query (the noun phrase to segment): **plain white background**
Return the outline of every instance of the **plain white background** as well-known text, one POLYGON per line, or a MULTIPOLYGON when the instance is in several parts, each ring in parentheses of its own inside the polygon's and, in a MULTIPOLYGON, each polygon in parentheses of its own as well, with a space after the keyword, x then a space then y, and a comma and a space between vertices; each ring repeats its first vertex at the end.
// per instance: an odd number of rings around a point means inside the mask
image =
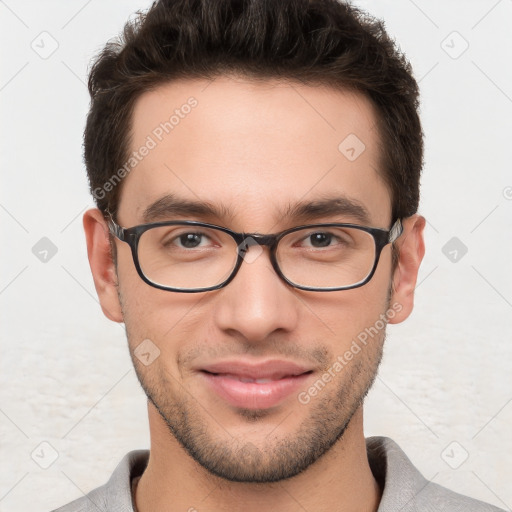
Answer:
MULTIPOLYGON (((0 216, 2 240, 0 286, 1 335, 0 390, 0 508, 1 512, 49 511, 104 483, 124 454, 130 450, 149 446, 145 396, 138 385, 127 350, 123 326, 105 320, 98 305, 87 260, 80 216, 92 204, 82 160, 81 139, 89 100, 85 85, 88 63, 108 39, 116 35, 133 12, 150 6, 148 0, 102 1, 49 1, 7 0, 0 2, 0 27, 2 54, 0 82, 1 130, 1 165, 0 216)), ((512 506, 510 425, 512 421, 512 284, 512 171, 512 0, 361 0, 356 3, 386 21, 387 27, 411 60, 422 90, 422 116, 426 138, 426 155, 420 211, 429 221, 426 231, 427 253, 420 272, 415 311, 403 325, 390 326, 380 375, 367 400, 364 434, 392 436, 428 479, 509 510, 512 506)))

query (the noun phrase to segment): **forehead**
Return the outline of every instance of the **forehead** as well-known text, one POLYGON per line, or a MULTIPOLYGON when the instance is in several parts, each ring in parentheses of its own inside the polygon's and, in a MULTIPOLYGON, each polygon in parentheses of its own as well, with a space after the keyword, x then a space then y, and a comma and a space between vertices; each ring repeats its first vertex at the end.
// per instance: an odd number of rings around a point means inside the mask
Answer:
POLYGON ((321 86, 314 86, 276 80, 256 81, 222 75, 213 80, 183 80, 170 82, 145 93, 137 101, 133 110, 130 151, 133 157, 123 184, 119 212, 127 223, 138 223, 150 204, 167 195, 218 205, 230 218, 225 220, 248 229, 247 223, 257 230, 280 219, 273 218, 286 206, 329 196, 343 196, 366 207, 372 219, 380 220, 390 214, 390 195, 379 173, 380 153, 375 111, 369 100, 357 93, 321 86))

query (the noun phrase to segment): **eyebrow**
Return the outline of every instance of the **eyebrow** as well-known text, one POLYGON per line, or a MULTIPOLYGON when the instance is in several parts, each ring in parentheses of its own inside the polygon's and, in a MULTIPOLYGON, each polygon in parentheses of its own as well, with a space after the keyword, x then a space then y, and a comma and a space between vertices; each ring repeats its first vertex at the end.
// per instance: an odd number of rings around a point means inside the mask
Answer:
POLYGON ((181 198, 173 194, 167 194, 154 202, 144 209, 142 216, 143 222, 148 223, 177 216, 214 217, 219 219, 226 218, 233 219, 233 214, 230 209, 221 204, 217 206, 207 201, 198 201, 181 198))
MULTIPOLYGON (((364 224, 370 224, 370 215, 366 207, 358 201, 344 196, 318 198, 312 201, 302 201, 295 203, 290 203, 283 208, 276 211, 275 218, 283 221, 308 222, 317 220, 324 217, 343 217, 364 224)), ((181 198, 173 194, 167 194, 154 202, 144 209, 142 216, 144 224, 162 220, 170 219, 175 216, 182 217, 214 218, 220 220, 233 221, 236 217, 232 209, 222 203, 216 204, 206 201, 198 201, 181 198)))
POLYGON ((366 207, 358 201, 344 196, 338 196, 336 197, 329 197, 317 199, 309 202, 301 202, 294 204, 290 204, 284 212, 279 216, 287 220, 292 219, 300 222, 313 221, 325 217, 347 217, 363 224, 370 224, 370 215, 366 207))

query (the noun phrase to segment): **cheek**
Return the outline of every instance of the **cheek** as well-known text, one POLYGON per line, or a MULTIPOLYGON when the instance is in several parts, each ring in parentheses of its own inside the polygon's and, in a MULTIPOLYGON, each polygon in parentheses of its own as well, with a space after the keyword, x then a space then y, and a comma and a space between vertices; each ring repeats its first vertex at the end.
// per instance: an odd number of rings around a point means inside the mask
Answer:
POLYGON ((126 330, 131 350, 135 350, 142 341, 149 339, 157 347, 166 360, 172 359, 182 343, 185 343, 198 336, 197 325, 205 324, 206 320, 205 314, 200 312, 200 303, 202 294, 191 294, 177 293, 160 290, 149 285, 142 280, 135 271, 129 270, 125 272, 119 271, 119 291, 126 330))
POLYGON ((311 329, 314 323, 318 326, 325 327, 324 331, 334 339, 338 347, 342 344, 350 344, 350 341, 366 328, 373 325, 388 308, 388 293, 391 282, 390 270, 391 268, 389 256, 383 253, 381 261, 373 277, 368 283, 361 287, 349 290, 319 294, 314 299, 305 297, 302 299, 309 304, 309 310, 315 314, 310 315, 311 329))

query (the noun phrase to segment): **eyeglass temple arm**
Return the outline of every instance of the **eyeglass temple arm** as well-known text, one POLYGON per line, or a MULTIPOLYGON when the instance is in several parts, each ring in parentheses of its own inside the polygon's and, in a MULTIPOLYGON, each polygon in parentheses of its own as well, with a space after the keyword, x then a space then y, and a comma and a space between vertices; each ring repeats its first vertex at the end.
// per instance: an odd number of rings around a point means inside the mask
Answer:
POLYGON ((120 227, 113 219, 111 214, 107 219, 107 223, 109 228, 109 231, 115 236, 122 241, 124 241, 125 237, 124 228, 120 227))
POLYGON ((401 220, 402 219, 397 219, 396 221, 391 228, 389 232, 388 243, 392 243, 402 234, 403 230, 403 226, 401 220))

